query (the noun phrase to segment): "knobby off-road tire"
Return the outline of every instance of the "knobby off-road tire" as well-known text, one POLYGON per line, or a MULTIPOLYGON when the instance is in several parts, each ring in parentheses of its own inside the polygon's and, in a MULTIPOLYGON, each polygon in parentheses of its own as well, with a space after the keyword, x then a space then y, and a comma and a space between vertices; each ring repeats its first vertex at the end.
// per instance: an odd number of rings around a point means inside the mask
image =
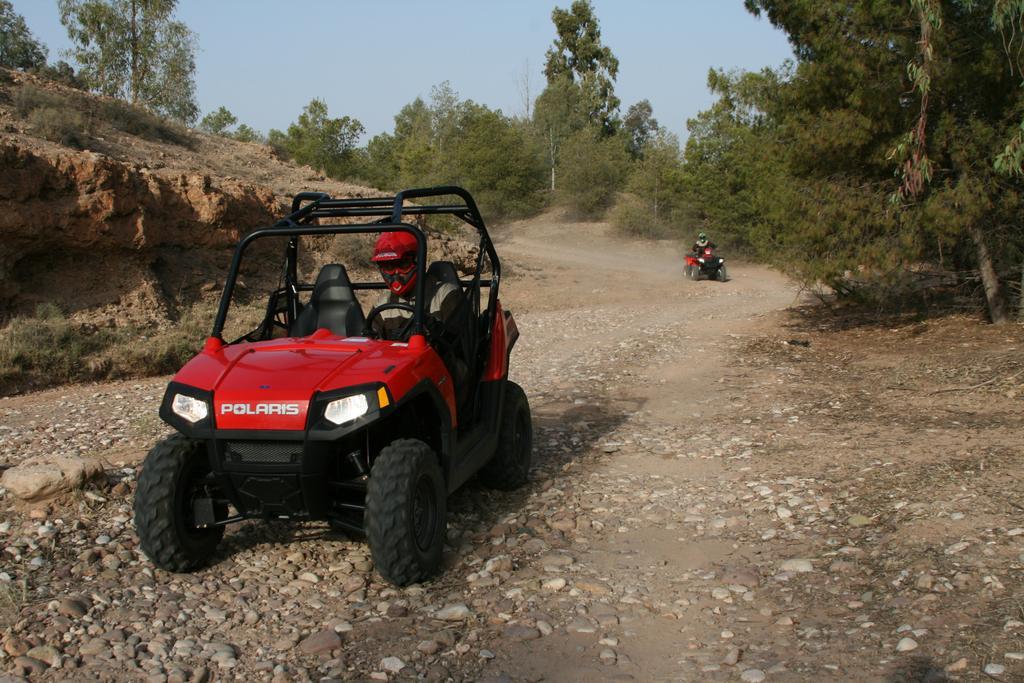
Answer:
POLYGON ((716 274, 716 279, 720 282, 726 282, 728 279, 726 267, 722 264, 716 274))
POLYGON ((367 485, 365 520, 366 535, 376 569, 383 578, 398 586, 421 582, 437 573, 442 561, 443 544, 446 536, 446 489, 437 457, 427 444, 413 439, 398 439, 383 449, 374 462, 367 485))
POLYGON ((209 473, 209 464, 203 444, 175 433, 160 442, 145 457, 138 483, 134 503, 135 524, 141 548, 157 567, 174 572, 186 572, 197 568, 209 561, 224 534, 224 526, 201 529, 192 527, 191 495, 195 481, 209 473))
POLYGON ((506 385, 504 402, 501 417, 498 445, 494 457, 479 471, 479 477, 484 486, 504 490, 511 490, 519 487, 526 483, 532 458, 532 421, 527 396, 521 387, 514 382, 508 381, 506 385))

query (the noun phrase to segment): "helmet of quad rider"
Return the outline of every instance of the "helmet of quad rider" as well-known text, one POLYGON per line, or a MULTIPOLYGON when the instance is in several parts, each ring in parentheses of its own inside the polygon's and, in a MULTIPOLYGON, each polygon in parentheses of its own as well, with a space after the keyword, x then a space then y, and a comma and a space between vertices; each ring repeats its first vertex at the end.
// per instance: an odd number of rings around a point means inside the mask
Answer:
POLYGON ((708 241, 706 233, 700 232, 698 235, 697 244, 701 246, 706 245, 708 241))
POLYGON ((416 270, 417 240, 412 234, 404 231, 382 233, 375 243, 372 261, 377 264, 382 276, 390 291, 399 296, 407 297, 412 293, 417 274, 416 270))

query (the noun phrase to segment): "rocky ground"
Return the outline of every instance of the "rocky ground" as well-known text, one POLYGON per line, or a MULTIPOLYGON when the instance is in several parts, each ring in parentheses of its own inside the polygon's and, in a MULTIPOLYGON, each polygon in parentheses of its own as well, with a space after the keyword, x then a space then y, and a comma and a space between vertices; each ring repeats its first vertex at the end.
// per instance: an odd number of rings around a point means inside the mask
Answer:
POLYGON ((103 459, 106 476, 80 492, 37 504, 0 497, 0 668, 13 680, 550 680, 1007 680, 1024 679, 1024 534, 1021 456, 1022 329, 985 328, 968 319, 870 324, 796 305, 796 292, 779 274, 733 263, 730 283, 683 281, 677 257, 663 249, 625 245, 604 235, 603 225, 565 224, 551 218, 503 230, 499 250, 509 263, 505 299, 523 330, 511 374, 526 388, 534 414, 535 446, 531 484, 516 493, 495 493, 471 483, 451 497, 445 574, 429 584, 397 589, 379 582, 364 544, 315 525, 244 524, 230 530, 211 567, 187 576, 157 571, 138 551, 130 513, 137 466, 149 445, 166 431, 155 416, 165 379, 66 388, 0 400, 0 462, 9 467, 41 454, 79 454, 103 459))

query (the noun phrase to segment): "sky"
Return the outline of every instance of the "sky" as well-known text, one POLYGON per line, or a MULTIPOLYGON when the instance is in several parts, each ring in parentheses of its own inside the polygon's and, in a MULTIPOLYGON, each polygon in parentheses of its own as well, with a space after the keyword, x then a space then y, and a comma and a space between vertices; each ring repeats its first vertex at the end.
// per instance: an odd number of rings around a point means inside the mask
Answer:
MULTIPOLYGON (((202 115, 225 105, 241 121, 265 133, 271 128, 286 129, 313 97, 326 101, 331 116, 353 116, 367 128, 362 143, 380 132, 391 132, 397 112, 418 96, 428 100, 432 86, 447 80, 462 99, 469 99, 512 116, 525 113, 524 83, 532 100, 543 90, 545 54, 556 36, 550 13, 555 6, 568 8, 570 0, 179 0, 176 16, 197 34, 197 99, 202 115)), ((758 70, 767 66, 776 67, 793 55, 783 33, 745 11, 742 0, 592 0, 604 43, 621 62, 615 90, 622 102, 621 113, 640 100, 649 99, 657 122, 685 141, 687 121, 714 102, 705 84, 709 68, 758 70)), ((35 37, 49 47, 52 62, 71 44, 59 19, 56 0, 13 0, 14 10, 23 16, 35 37)))

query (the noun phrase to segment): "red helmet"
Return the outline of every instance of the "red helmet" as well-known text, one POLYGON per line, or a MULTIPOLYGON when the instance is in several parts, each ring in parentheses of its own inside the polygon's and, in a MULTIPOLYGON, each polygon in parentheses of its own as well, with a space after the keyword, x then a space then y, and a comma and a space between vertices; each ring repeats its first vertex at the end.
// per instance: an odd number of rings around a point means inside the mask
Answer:
POLYGON ((382 233, 375 243, 374 254, 371 260, 377 264, 383 278, 392 292, 399 296, 406 296, 411 292, 416 280, 416 259, 418 244, 416 238, 410 233, 403 231, 382 233))

